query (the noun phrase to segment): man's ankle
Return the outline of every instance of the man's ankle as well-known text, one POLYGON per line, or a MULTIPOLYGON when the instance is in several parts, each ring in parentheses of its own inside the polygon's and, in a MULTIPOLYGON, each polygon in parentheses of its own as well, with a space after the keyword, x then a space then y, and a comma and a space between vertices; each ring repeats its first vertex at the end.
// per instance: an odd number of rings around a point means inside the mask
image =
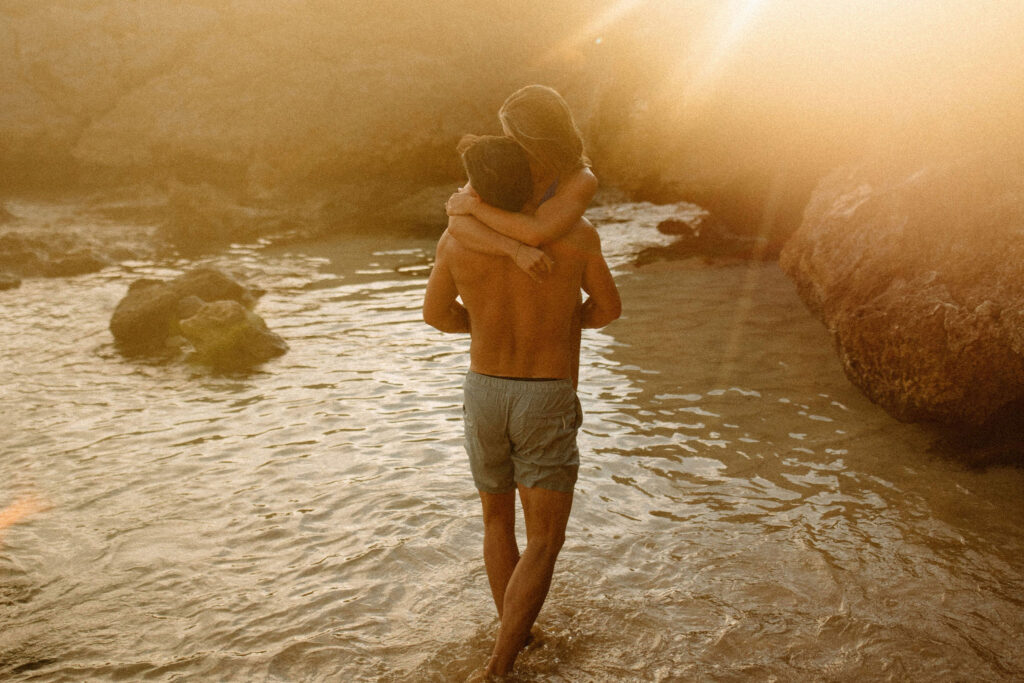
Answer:
POLYGON ((491 677, 502 677, 511 672, 511 665, 505 670, 499 670, 498 663, 498 655, 492 655, 488 661, 485 670, 485 675, 487 676, 487 680, 491 680, 491 677))

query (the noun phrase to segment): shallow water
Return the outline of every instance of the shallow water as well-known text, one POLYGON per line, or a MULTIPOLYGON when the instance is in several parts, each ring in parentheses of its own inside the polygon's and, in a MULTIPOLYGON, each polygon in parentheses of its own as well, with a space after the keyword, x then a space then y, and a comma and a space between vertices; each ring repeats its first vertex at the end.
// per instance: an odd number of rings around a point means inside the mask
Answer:
MULTIPOLYGON (((173 276, 194 263, 132 263, 68 280, 27 280, 19 290, 0 292, 0 412, 0 507, 33 490, 51 508, 8 530, 0 554, 0 678, 6 680, 459 681, 484 662, 496 623, 480 555, 480 513, 461 447, 460 384, 467 362, 465 337, 440 335, 420 322, 419 309, 432 242, 398 235, 277 249, 235 248, 211 261, 268 290, 256 310, 291 344, 291 352, 251 374, 217 375, 189 364, 124 359, 114 351, 106 322, 130 281, 138 276, 173 276)), ((650 241, 660 208, 619 206, 594 211, 623 296, 624 316, 604 330, 585 333, 580 392, 586 416, 580 442, 583 459, 572 518, 549 600, 538 620, 547 636, 520 658, 516 676, 524 681, 1017 680, 1024 676, 1024 474, 1017 468, 969 469, 930 450, 933 436, 917 426, 900 424, 866 401, 842 376, 822 326, 806 312, 776 265, 655 264, 635 269, 628 256, 650 241)))

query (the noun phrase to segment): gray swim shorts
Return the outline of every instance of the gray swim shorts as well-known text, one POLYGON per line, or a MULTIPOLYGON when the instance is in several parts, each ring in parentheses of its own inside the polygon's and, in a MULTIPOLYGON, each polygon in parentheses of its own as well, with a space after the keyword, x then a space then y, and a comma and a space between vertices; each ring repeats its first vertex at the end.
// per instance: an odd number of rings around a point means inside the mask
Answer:
POLYGON ((504 493, 515 489, 517 483, 526 486, 571 493, 577 478, 579 462, 576 434, 582 422, 582 410, 571 381, 562 379, 537 381, 494 377, 469 371, 464 382, 464 411, 465 443, 476 488, 487 493, 504 493))

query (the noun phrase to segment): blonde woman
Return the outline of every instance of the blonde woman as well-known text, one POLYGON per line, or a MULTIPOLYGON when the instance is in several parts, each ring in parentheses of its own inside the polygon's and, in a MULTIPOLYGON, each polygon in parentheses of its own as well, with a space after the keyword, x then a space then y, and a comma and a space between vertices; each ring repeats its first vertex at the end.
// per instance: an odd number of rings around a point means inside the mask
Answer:
POLYGON ((448 216, 470 215, 478 220, 457 222, 448 231, 464 246, 474 251, 508 256, 535 279, 550 270, 551 261, 538 247, 567 234, 577 223, 592 200, 598 185, 597 178, 590 169, 579 130, 565 101, 558 92, 547 86, 529 85, 508 96, 498 113, 505 134, 520 144, 527 153, 533 178, 533 194, 521 213, 506 211, 484 203, 468 184, 450 197, 446 205, 448 216))

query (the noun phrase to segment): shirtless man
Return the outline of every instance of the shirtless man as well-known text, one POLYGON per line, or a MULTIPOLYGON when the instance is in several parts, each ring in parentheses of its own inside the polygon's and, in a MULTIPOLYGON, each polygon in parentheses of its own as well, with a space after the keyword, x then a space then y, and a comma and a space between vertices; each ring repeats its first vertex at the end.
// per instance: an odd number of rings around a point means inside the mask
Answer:
MULTIPOLYGON (((569 233, 543 247, 553 261, 550 273, 537 282, 517 267, 512 259, 468 251, 446 232, 440 239, 423 306, 424 321, 443 332, 471 333, 470 368, 464 383, 465 443, 474 480, 482 502, 484 525, 484 558, 491 591, 501 622, 495 646, 485 672, 487 676, 510 672, 547 595, 556 559, 563 543, 579 464, 576 436, 583 415, 574 389, 579 359, 579 327, 600 328, 620 316, 621 301, 602 252, 596 230, 583 218, 569 233), (515 491, 519 489, 527 535, 527 546, 520 557, 515 534, 515 491), (581 305, 580 288, 590 296, 581 305)), ((519 211, 530 195, 529 164, 521 148, 508 138, 482 137, 462 152, 471 187, 490 205, 519 211)), ((474 221, 472 216, 451 216, 450 221, 474 221)))

